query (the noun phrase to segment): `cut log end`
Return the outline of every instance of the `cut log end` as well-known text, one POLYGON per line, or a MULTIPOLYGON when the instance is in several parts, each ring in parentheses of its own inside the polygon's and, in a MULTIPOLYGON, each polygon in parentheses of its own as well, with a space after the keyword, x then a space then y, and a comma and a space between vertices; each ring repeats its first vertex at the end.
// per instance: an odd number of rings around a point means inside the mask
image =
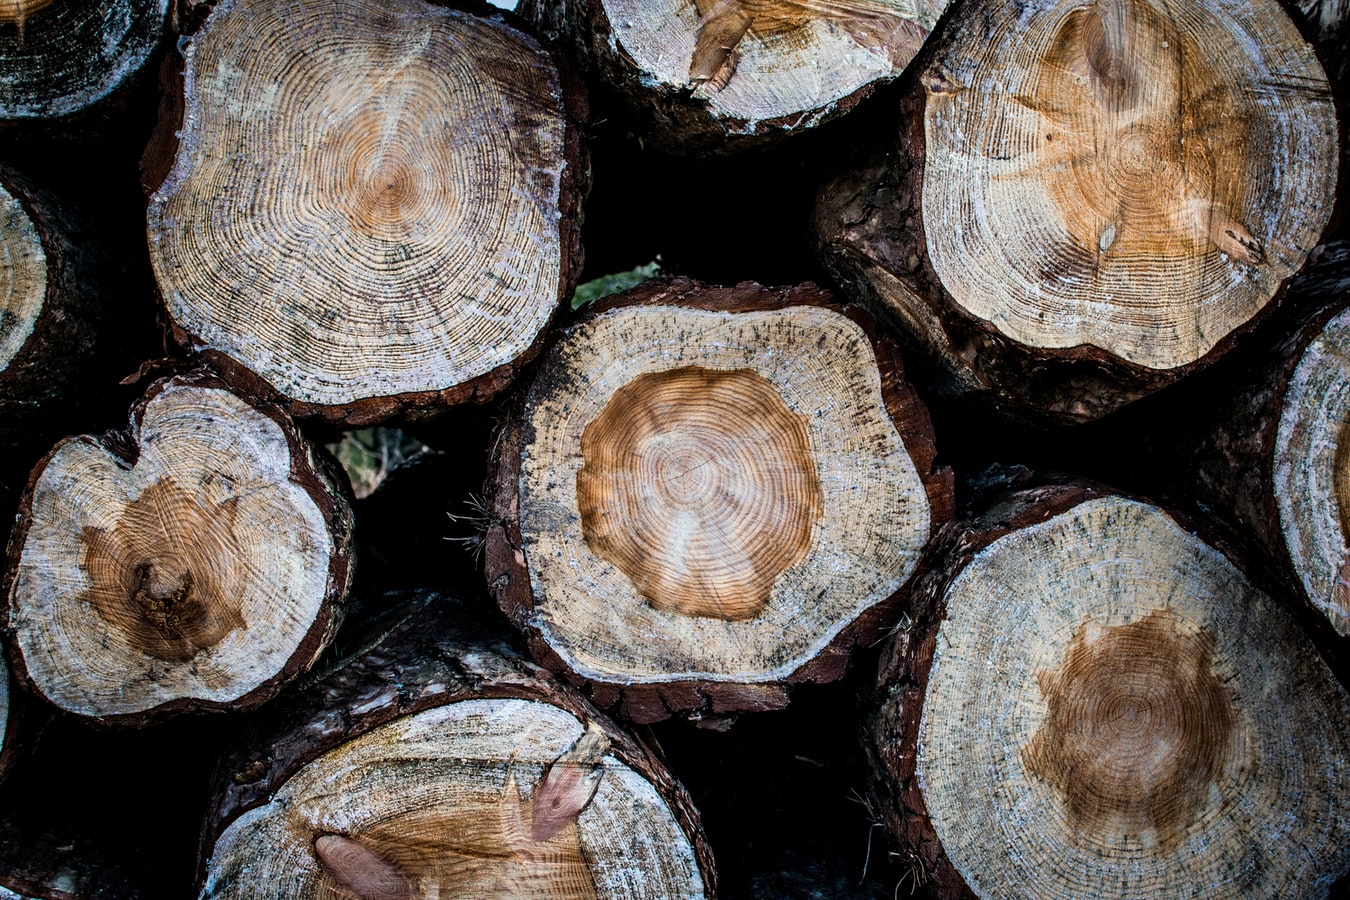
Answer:
POLYGON ((882 786, 896 804, 889 816, 907 850, 933 860, 934 838, 946 856, 928 874, 981 895, 1074 897, 1085 883, 1107 896, 1178 895, 1200 890, 1233 897, 1280 893, 1284 886, 1324 883, 1350 870, 1350 823, 1335 812, 1350 793, 1334 764, 1350 750, 1350 698, 1288 615, 1248 583, 1228 560, 1154 506, 1112 496, 1094 498, 1011 532, 973 527, 950 543, 954 550, 932 581, 934 605, 919 615, 926 630, 892 649, 873 735, 875 759, 890 760, 882 786), (888 749, 917 730, 917 749, 907 770, 888 749))
POLYGON ((46 307, 48 287, 48 263, 41 236, 33 220, 18 198, 0 186, 0 273, 0 372, 11 363, 32 334, 40 315, 46 307))
POLYGON ((35 473, 22 512, 23 529, 12 548, 9 580, 10 624, 28 678, 43 695, 67 711, 94 717, 137 716, 161 706, 230 705, 269 689, 308 666, 332 631, 349 580, 350 526, 346 502, 280 412, 262 413, 216 385, 182 380, 158 384, 139 410, 131 435, 137 449, 134 463, 127 462, 118 443, 77 437, 58 444, 35 473))
POLYGON ((597 725, 584 726, 569 713, 547 703, 513 699, 459 701, 384 725, 312 761, 288 780, 269 803, 241 817, 220 836, 208 868, 204 897, 357 897, 361 900, 401 900, 416 897, 592 898, 609 895, 609 885, 624 884, 637 897, 704 896, 695 850, 671 811, 650 782, 610 754, 609 739, 597 725), (333 790, 335 777, 348 783, 347 790, 333 790))
POLYGON ((580 676, 627 714, 649 721, 675 712, 721 714, 759 707, 769 695, 779 704, 790 681, 841 678, 850 650, 917 565, 918 554, 947 501, 923 445, 928 419, 887 355, 858 320, 816 302, 763 301, 772 293, 755 285, 721 290, 678 281, 639 288, 629 302, 598 313, 561 338, 523 402, 519 433, 500 447, 493 505, 519 521, 520 546, 491 550, 488 579, 505 611, 532 631, 537 659, 580 676))
POLYGON ((1013 4, 990 6, 999 23, 986 28, 959 27, 931 65, 959 71, 967 91, 928 91, 922 191, 926 246, 935 272, 958 307, 1031 349, 1045 351, 1090 345, 1135 366, 1166 372, 1199 361, 1229 334, 1250 322, 1305 260, 1327 225, 1336 178, 1336 117, 1325 75, 1280 7, 1272 3, 1238 14, 1209 8, 1200 16, 1175 16, 1149 0, 1101 0, 1087 5, 1044 4, 1024 22, 1013 4), (1271 46, 1255 51, 1247 35, 1257 21, 1271 46), (1274 45, 1298 69, 1272 67, 1274 45), (1300 84, 1286 99, 1275 85, 1300 84), (1025 49, 1035 63, 1019 65, 1025 49), (970 221, 972 206, 987 213, 970 221))
POLYGON ((355 421, 375 421, 392 398, 483 398, 500 388, 500 371, 528 354, 574 277, 574 208, 584 168, 565 106, 563 82, 551 56, 534 39, 503 22, 413 0, 304 6, 270 0, 240 1, 216 7, 188 50, 182 138, 174 169, 151 199, 148 216, 152 261, 171 316, 184 342, 224 354, 270 384, 299 409, 347 408, 355 421), (210 197, 253 198, 219 217, 210 197))

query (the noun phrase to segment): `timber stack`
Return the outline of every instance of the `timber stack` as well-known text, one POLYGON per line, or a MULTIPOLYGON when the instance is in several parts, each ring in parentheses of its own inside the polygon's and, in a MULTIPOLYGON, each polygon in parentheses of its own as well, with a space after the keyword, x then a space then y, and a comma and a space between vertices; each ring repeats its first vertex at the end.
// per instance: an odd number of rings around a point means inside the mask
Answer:
POLYGON ((0 4, 0 507, 10 522, 0 604, 0 898, 607 898, 1333 896, 1350 884, 1350 250, 1338 229, 1342 87, 1341 4, 1176 0, 519 0, 233 0, 15 0, 0 4))

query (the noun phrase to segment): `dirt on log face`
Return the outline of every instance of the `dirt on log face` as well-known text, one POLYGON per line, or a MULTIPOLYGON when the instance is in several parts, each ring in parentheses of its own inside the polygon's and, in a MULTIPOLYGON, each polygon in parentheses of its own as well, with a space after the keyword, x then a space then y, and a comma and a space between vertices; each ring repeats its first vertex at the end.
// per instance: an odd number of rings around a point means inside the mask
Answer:
POLYGON ((844 674, 851 651, 888 627, 888 601, 914 571, 931 531, 951 514, 950 472, 936 465, 927 413, 905 380, 894 349, 873 339, 867 318, 826 305, 828 294, 816 288, 713 288, 678 280, 648 283, 592 315, 559 338, 499 440, 492 474, 486 576, 502 609, 529 635, 538 660, 584 683, 598 702, 642 723, 678 714, 696 718, 784 706, 790 682, 836 680, 844 674))
POLYGON ((520 7, 551 38, 573 49, 588 72, 619 97, 654 148, 673 153, 686 154, 740 150, 808 130, 851 109, 877 85, 896 78, 914 57, 945 8, 945 0, 677 0, 525 0, 520 7))
POLYGON ((328 675, 279 703, 227 754, 217 775, 218 788, 208 826, 202 898, 495 898, 697 898, 714 895, 715 879, 700 827, 688 798, 652 754, 574 693, 506 646, 463 630, 461 607, 450 597, 422 595, 409 604, 417 609, 373 651, 336 663, 328 675))
POLYGON ((1142 0, 1020 4, 971 0, 955 10, 909 96, 898 135, 844 169, 821 190, 816 226, 828 267, 904 330, 944 376, 947 393, 980 395, 988 404, 1022 409, 1025 416, 1093 420, 1208 363, 1264 312, 1321 239, 1334 205, 1338 159, 1336 114, 1325 73, 1278 4, 1221 3, 1183 10, 1142 0))
POLYGON ((44 458, 32 475, 11 540, 5 586, 8 605, 5 628, 18 677, 51 704, 78 715, 135 726, 182 710, 251 708, 274 696, 284 683, 307 669, 337 631, 351 575, 351 513, 345 480, 279 409, 248 404, 212 376, 194 375, 158 382, 133 411, 129 432, 66 438, 44 458))
POLYGON ((1350 870, 1344 807, 1350 788, 1342 763, 1350 749, 1350 699, 1290 615, 1250 584, 1226 557, 1156 507, 1084 485, 1065 484, 1016 492, 940 536, 936 563, 913 592, 912 624, 885 647, 865 736, 888 826, 919 880, 932 881, 938 897, 1079 897, 1087 885, 1100 896, 1231 896, 1316 895, 1350 870))
POLYGON ((158 141, 178 144, 174 165, 149 199, 150 255, 176 338, 242 381, 263 381, 297 415, 352 426, 429 413, 452 403, 485 399, 503 387, 534 347, 562 298, 570 294, 581 263, 577 218, 587 175, 576 123, 584 117, 584 99, 537 41, 497 17, 477 16, 416 0, 295 4, 264 0, 229 0, 218 5, 186 46, 182 104, 166 111, 158 141))

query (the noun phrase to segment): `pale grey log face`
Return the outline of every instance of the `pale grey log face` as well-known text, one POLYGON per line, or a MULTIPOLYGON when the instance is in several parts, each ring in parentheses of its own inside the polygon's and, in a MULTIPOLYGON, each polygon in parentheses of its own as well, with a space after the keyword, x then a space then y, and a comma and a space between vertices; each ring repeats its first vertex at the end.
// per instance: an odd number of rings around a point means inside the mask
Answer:
MULTIPOLYGON (((861 46, 840 23, 840 17, 827 15, 824 11, 858 7, 865 11, 877 8, 914 23, 925 33, 931 30, 947 4, 941 0, 863 0, 859 3, 837 2, 778 3, 779 7, 798 6, 810 21, 803 29, 781 36, 757 34, 754 28, 741 42, 736 70, 726 87, 707 96, 708 110, 716 118, 742 121, 749 132, 762 120, 802 114, 807 120, 824 115, 833 104, 872 81, 898 75, 910 58, 892 60, 883 49, 861 46)), ((632 57, 640 71, 662 84, 678 88, 688 87, 700 16, 693 0, 603 0, 618 48, 632 57)), ((771 5, 751 2, 748 7, 771 5)))
MULTIPOLYGON (((1286 279, 1302 266, 1327 225, 1334 201, 1338 152, 1335 111, 1326 77, 1311 50, 1278 5, 1235 0, 1202 4, 1124 3, 1140 10, 1139 46, 1151 54, 1141 94, 1124 119, 1061 92, 1046 96, 1042 79, 1067 69, 1055 55, 1085 6, 1073 0, 989 4, 989 15, 951 23, 959 36, 930 62, 925 118, 924 225, 927 248, 937 275, 960 306, 1022 344, 1051 349, 1088 344, 1143 367, 1166 370, 1196 361, 1265 306, 1286 279), (1226 216, 1248 228, 1261 247, 1263 259, 1255 265, 1222 251, 1209 237, 1239 249, 1216 224, 1226 216), (1192 69, 1215 88, 1202 96, 1186 96, 1192 69), (1093 229, 1084 210, 1095 203, 1103 209, 1093 229), (1148 199, 1147 208, 1118 217, 1116 211, 1148 199), (1166 147, 1178 148, 1176 164, 1164 166, 1166 147), (1135 145, 1142 129, 1151 132, 1143 147, 1135 145)), ((1065 85, 1088 83, 1080 73, 1069 72, 1065 85)))
MULTIPOLYGON (((78 715, 135 714, 184 696, 223 703, 243 696, 280 673, 310 630, 329 592, 333 539, 319 506, 305 488, 291 481, 292 449, 278 424, 228 391, 171 385, 151 400, 135 436, 141 454, 131 467, 89 439, 67 439, 49 461, 34 487, 31 518, 10 595, 11 619, 28 673, 51 702, 78 715), (166 523, 145 551, 178 579, 188 558, 196 590, 212 580, 232 609, 225 628, 203 646, 165 651, 150 647, 97 608, 91 546, 96 536, 114 535, 134 507, 166 487, 192 499, 200 507, 193 516, 166 523), (211 547, 230 548, 230 554, 201 556, 202 532, 209 524, 211 547)), ((124 559, 120 564, 135 567, 138 559, 124 559)), ((126 546, 139 547, 135 535, 126 546)))
MULTIPOLYGON (((1305 896, 1350 867, 1350 776, 1343 763, 1350 751, 1350 699, 1287 615, 1247 583, 1228 561, 1155 508, 1120 498, 1103 498, 1001 538, 979 553, 948 590, 947 616, 937 640, 921 726, 918 775, 932 823, 951 861, 977 894, 990 897, 1161 896, 1305 896), (1077 817, 1060 774, 1036 761, 1038 735, 1053 735, 1052 707, 1064 689, 1065 661, 1127 632, 1164 625, 1178 642, 1212 658, 1196 675, 1216 681, 1229 726, 1208 731, 1221 745, 1191 772, 1191 803, 1160 816, 1137 804, 1077 817)), ((1130 750, 1138 728, 1159 728, 1153 749, 1204 731, 1189 716, 1191 687, 1180 671, 1164 668, 1121 675, 1106 685, 1084 682, 1092 703, 1129 718, 1112 719, 1122 749, 1130 750)), ((1162 773, 1182 755, 1167 754, 1149 763, 1162 773)), ((1133 774, 1116 770, 1104 774, 1117 782, 1133 774)))
POLYGON ((0 368, 7 366, 28 340, 44 307, 48 285, 46 256, 38 233, 31 219, 18 200, 0 187, 0 368))
POLYGON ((530 400, 532 438, 523 445, 519 487, 521 528, 541 632, 572 669, 590 678, 642 683, 692 678, 746 683, 781 680, 814 657, 864 610, 892 595, 911 574, 931 530, 931 508, 917 470, 886 411, 871 342, 855 322, 831 310, 802 306, 774 312, 719 313, 670 306, 611 310, 575 332, 544 362, 552 371, 537 384, 580 386, 580 390, 537 387, 530 400), (640 374, 689 367, 754 371, 777 391, 786 410, 804 420, 823 504, 806 555, 779 574, 760 613, 744 621, 686 615, 650 605, 623 571, 595 554, 583 533, 577 498, 583 432, 618 392, 640 374))
POLYGON ((1346 502, 1346 424, 1350 419, 1350 312, 1344 312, 1331 319, 1304 351, 1285 393, 1275 446, 1272 486, 1280 517, 1281 530, 1292 564, 1311 602, 1328 617, 1339 634, 1350 634, 1350 570, 1345 569, 1350 556, 1344 524, 1350 520, 1346 502))
POLYGON ((560 193, 565 165, 565 122, 560 81, 551 59, 533 39, 501 23, 417 1, 291 4, 269 0, 222 2, 186 49, 188 106, 174 168, 148 205, 151 256, 171 317, 202 346, 230 355, 296 401, 333 406, 372 397, 447 390, 513 362, 531 346, 557 306, 562 264, 560 193))
MULTIPOLYGON (((317 835, 335 833, 360 837, 401 816, 427 810, 443 810, 448 820, 475 804, 496 816, 496 803, 518 784, 523 797, 533 791, 546 766, 576 741, 584 729, 575 716, 549 704, 509 699, 460 701, 395 721, 327 753, 302 769, 278 790, 272 801, 241 816, 219 837, 212 854, 202 898, 280 898, 303 900, 326 896, 323 870, 313 848, 317 835)), ((577 818, 577 830, 596 896, 605 900, 648 900, 703 897, 702 881, 693 848, 663 799, 646 779, 608 755, 596 796, 577 818)), ((443 883, 431 879, 413 885, 418 897, 494 897, 492 885, 457 880, 454 893, 446 895, 443 883)))

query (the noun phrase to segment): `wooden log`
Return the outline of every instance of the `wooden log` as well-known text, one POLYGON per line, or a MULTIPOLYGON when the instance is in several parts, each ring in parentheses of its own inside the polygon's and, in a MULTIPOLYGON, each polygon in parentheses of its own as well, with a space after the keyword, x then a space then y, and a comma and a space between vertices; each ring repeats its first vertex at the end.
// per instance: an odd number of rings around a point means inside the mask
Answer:
POLYGON ((418 614, 411 616, 372 651, 336 663, 326 676, 270 708, 222 761, 206 830, 203 898, 327 896, 384 897, 705 897, 715 892, 714 873, 690 799, 646 748, 619 730, 579 696, 505 646, 461 625, 465 611, 449 597, 434 594, 418 614))
POLYGON ((431 413, 451 403, 484 399, 501 389, 534 351, 537 338, 575 282, 582 258, 576 221, 588 174, 576 125, 584 116, 584 97, 537 41, 497 16, 477 16, 417 0, 338 0, 301 6, 272 0, 219 3, 186 46, 182 104, 163 118, 152 161, 179 135, 174 165, 160 185, 152 171, 148 218, 151 258, 176 339, 255 392, 267 387, 299 417, 321 417, 344 427, 431 413))
POLYGON ((122 294, 121 268, 95 228, 90 210, 76 198, 55 193, 8 167, 0 167, 0 251, 5 262, 0 295, 0 443, 13 446, 31 441, 35 434, 47 434, 107 392, 94 378, 103 373, 112 352, 109 332, 122 294))
POLYGON ((582 67, 620 99, 636 129, 653 148, 681 155, 742 149, 807 130, 854 107, 878 85, 897 78, 916 53, 946 7, 946 0, 721 0, 567 0, 563 2, 524 0, 520 10, 539 24, 541 31, 576 54, 582 67))
POLYGON ((17 679, 63 711, 108 722, 137 726, 185 710, 246 709, 264 702, 314 662, 340 623, 351 570, 351 515, 345 480, 321 451, 304 440, 282 411, 266 405, 254 406, 227 390, 214 376, 198 374, 156 382, 133 410, 127 432, 73 437, 58 443, 33 471, 10 543, 4 590, 9 603, 4 627, 17 679))
POLYGON ((1342 424, 1350 414, 1344 387, 1350 362, 1350 317, 1346 311, 1345 286, 1350 247, 1340 243, 1328 246, 1318 262, 1295 280, 1289 291, 1290 309, 1218 365, 1178 391, 1147 400, 1112 424, 1112 432, 1136 433, 1140 467, 1162 488, 1168 501, 1225 521, 1249 560, 1260 561, 1282 590, 1307 602, 1341 637, 1350 636, 1350 599, 1345 585, 1346 525, 1342 424), (1169 429, 1148 428, 1147 422, 1175 422, 1169 429))
POLYGON ((899 127, 822 187, 815 226, 828 269, 907 333, 940 376, 944 394, 974 397, 1001 413, 1090 421, 1210 363, 1261 316, 1321 239, 1332 211, 1338 161, 1336 116, 1324 71, 1277 3, 1221 3, 1183 11, 1144 0, 1098 0, 1090 5, 1044 0, 1030 5, 999 0, 969 0, 953 12, 907 99, 899 127))
POLYGON ((167 36, 169 0, 8 0, 0 8, 0 122, 48 131, 54 119, 88 119, 96 108, 113 105, 136 84, 167 36))
POLYGON ((915 586, 910 623, 884 648, 864 735, 887 825, 918 881, 931 882, 935 896, 1103 897, 1325 895, 1329 884, 1350 871, 1350 817, 1345 816, 1350 699, 1290 616, 1249 582, 1224 554, 1155 506, 1078 483, 1025 488, 941 534, 935 564, 915 586))
POLYGON ((890 599, 912 573, 932 530, 951 514, 951 473, 936 463, 927 411, 906 381, 894 347, 875 339, 865 314, 828 307, 828 293, 812 285, 774 290, 750 284, 718 289, 681 279, 646 283, 572 328, 559 339, 498 440, 491 477, 484 571, 495 597, 512 621, 529 636, 535 658, 587 687, 596 702, 640 723, 678 714, 699 718, 784 706, 790 683, 834 681, 843 675, 854 647, 872 641, 892 623, 890 599))

